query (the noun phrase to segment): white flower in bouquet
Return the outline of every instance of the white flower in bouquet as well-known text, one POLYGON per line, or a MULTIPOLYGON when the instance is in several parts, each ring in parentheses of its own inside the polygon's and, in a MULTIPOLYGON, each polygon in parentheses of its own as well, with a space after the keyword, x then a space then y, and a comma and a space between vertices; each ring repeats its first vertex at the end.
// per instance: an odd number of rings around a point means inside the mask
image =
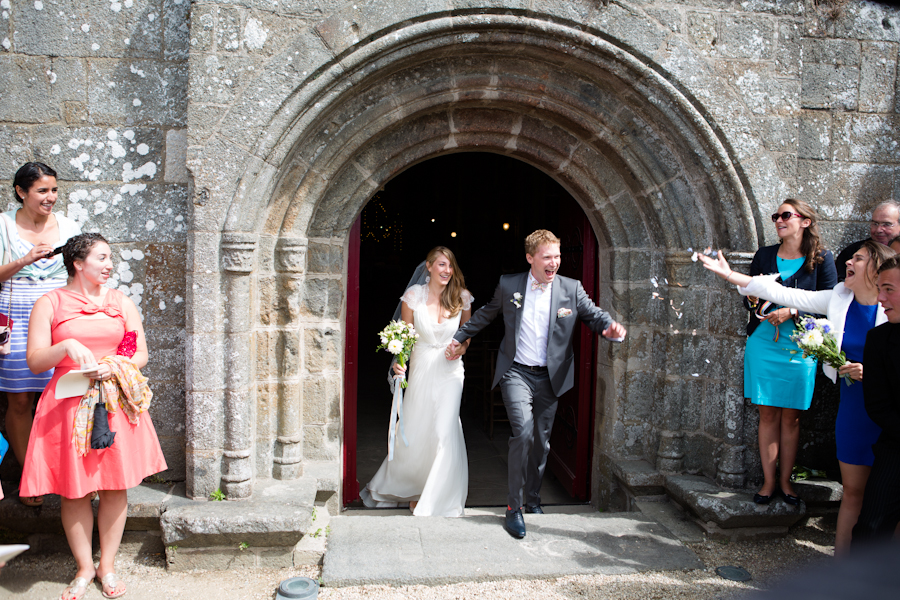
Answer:
POLYGON ((806 332, 803 336, 800 341, 801 346, 805 347, 814 348, 821 346, 824 340, 822 332, 818 329, 814 329, 806 332))
MULTIPOLYGON (((413 326, 401 320, 397 321, 392 321, 378 334, 381 343, 375 350, 385 349, 390 353, 396 356, 396 360, 401 366, 405 366, 410 356, 413 347, 418 337, 413 326)), ((404 378, 401 384, 403 388, 407 387, 407 383, 404 378)))
MULTIPOLYGON (((792 355, 802 351, 803 358, 812 357, 836 369, 848 363, 845 353, 839 349, 834 332, 834 325, 828 320, 823 318, 817 319, 808 316, 801 319, 790 339, 799 345, 800 350, 788 350, 792 355)), ((853 381, 847 374, 841 377, 851 386, 853 381)))

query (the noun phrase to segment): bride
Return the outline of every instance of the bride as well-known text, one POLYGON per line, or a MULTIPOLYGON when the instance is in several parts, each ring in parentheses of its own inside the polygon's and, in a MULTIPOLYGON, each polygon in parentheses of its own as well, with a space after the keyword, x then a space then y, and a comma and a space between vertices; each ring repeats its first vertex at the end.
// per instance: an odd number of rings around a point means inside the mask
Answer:
MULTIPOLYGON (((459 414, 464 375, 462 361, 449 359, 443 354, 452 336, 471 316, 472 295, 465 289, 465 282, 454 255, 448 248, 439 245, 428 253, 425 263, 428 274, 423 285, 411 285, 402 296, 401 318, 415 327, 419 339, 413 348, 409 364, 409 382, 403 401, 404 431, 408 446, 397 436, 392 460, 386 458, 373 478, 361 492, 364 505, 371 507, 395 507, 400 503, 408 503, 415 516, 463 516, 468 487, 468 470, 466 448, 459 414)), ((395 363, 393 369, 398 376, 407 369, 395 363)))

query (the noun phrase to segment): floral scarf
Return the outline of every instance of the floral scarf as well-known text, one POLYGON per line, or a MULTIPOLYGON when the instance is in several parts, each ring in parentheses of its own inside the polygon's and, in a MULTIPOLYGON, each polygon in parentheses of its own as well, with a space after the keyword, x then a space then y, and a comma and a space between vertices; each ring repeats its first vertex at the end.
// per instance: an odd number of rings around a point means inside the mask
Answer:
POLYGON ((113 376, 107 381, 92 380, 90 386, 77 407, 74 422, 73 440, 78 456, 85 456, 91 451, 90 445, 94 419, 94 410, 98 402, 103 402, 109 412, 115 412, 120 405, 131 424, 138 425, 140 418, 140 414, 148 409, 153 395, 147 383, 148 380, 132 362, 123 356, 108 356, 99 361, 110 366, 113 376))

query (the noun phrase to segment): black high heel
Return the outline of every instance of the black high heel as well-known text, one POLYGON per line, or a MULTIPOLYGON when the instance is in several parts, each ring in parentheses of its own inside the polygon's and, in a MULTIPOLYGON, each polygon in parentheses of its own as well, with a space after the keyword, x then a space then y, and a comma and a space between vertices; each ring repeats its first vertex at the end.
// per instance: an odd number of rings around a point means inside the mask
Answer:
POLYGON ((773 491, 773 494, 768 496, 763 496, 758 493, 754 494, 753 501, 757 504, 766 505, 770 503, 775 494, 773 491))

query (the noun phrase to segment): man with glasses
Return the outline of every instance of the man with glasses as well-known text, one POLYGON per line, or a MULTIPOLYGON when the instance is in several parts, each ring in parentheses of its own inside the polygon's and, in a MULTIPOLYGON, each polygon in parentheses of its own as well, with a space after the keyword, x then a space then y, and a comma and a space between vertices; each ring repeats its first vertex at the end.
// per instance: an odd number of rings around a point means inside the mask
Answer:
MULTIPOLYGON (((892 240, 900 235, 900 203, 890 200, 879 203, 873 210, 870 224, 870 239, 882 244, 888 246, 892 240)), ((846 247, 835 259, 838 277, 838 281, 844 281, 846 274, 846 263, 862 245, 865 240, 861 240, 846 247)))

